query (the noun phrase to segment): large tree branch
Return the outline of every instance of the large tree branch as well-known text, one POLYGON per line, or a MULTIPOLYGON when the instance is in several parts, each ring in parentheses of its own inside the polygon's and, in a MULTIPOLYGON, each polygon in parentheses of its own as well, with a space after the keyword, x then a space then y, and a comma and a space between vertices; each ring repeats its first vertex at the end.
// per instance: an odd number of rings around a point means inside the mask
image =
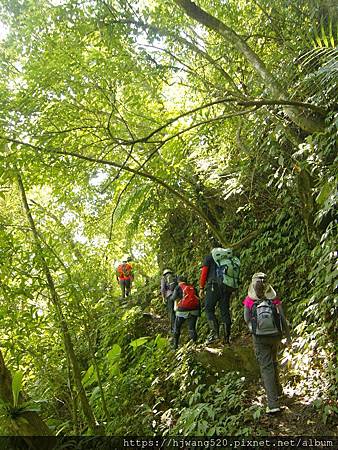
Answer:
POLYGON ((166 128, 182 118, 195 113, 203 109, 219 104, 224 103, 227 101, 235 100, 232 97, 227 99, 219 99, 197 107, 191 110, 182 113, 170 119, 164 124, 157 128, 147 135, 143 137, 136 139, 132 141, 124 140, 120 140, 120 143, 129 145, 139 143, 143 143, 148 142, 155 135, 166 128))
MULTIPOLYGON (((57 155, 61 155, 83 160, 97 164, 107 165, 118 169, 122 169, 125 171, 150 180, 168 191, 196 214, 196 216, 203 220, 217 239, 222 243, 222 245, 231 247, 233 245, 225 241, 221 230, 210 219, 207 214, 191 201, 188 193, 183 193, 177 190, 158 177, 148 172, 147 172, 127 166, 123 166, 122 164, 107 160, 84 155, 79 154, 75 152, 68 152, 58 149, 48 149, 15 139, 7 138, 0 136, 0 139, 6 140, 7 142, 11 142, 21 146, 28 147, 40 153, 44 153, 57 155)), ((234 245, 239 246, 240 245, 240 241, 234 245)))
MULTIPOLYGON (((220 120, 223 120, 230 117, 242 115, 255 111, 257 107, 256 108, 235 113, 227 115, 223 115, 201 122, 199 122, 180 131, 175 134, 171 135, 170 137, 163 141, 150 153, 146 159, 139 168, 143 168, 158 152, 160 148, 166 144, 171 140, 178 137, 183 134, 195 128, 205 124, 220 120)), ((136 175, 137 174, 133 174, 127 184, 119 194, 115 208, 113 210, 111 217, 111 223, 109 235, 109 240, 111 240, 112 233, 113 229, 113 222, 115 213, 118 205, 123 195, 127 190, 136 175)), ((117 177, 113 177, 115 178, 101 191, 104 192, 109 185, 114 181, 115 181, 117 177)))
POLYGON ((167 190, 191 209, 195 212, 197 216, 203 219, 218 239, 223 240, 219 230, 217 228, 209 219, 207 215, 194 204, 189 198, 188 194, 183 194, 175 189, 167 183, 153 174, 118 163, 103 159, 83 155, 73 152, 67 152, 62 150, 52 149, 47 149, 42 147, 12 139, 10 139, 11 142, 31 148, 39 152, 62 155, 76 158, 98 164, 108 165, 115 168, 126 171, 147 179, 161 186, 167 190))
MULTIPOLYGON (((275 78, 258 55, 250 47, 241 36, 240 36, 232 29, 215 17, 203 10, 190 0, 173 0, 179 7, 184 10, 187 15, 222 36, 246 59, 277 99, 288 100, 288 96, 280 84, 275 78)), ((312 117, 305 114, 303 109, 295 106, 289 106, 284 108, 285 112, 292 121, 303 130, 311 133, 324 130, 325 125, 324 119, 319 113, 316 117, 312 117)))
MULTIPOLYGON (((310 103, 278 99, 255 99, 241 100, 231 97, 218 99, 199 106, 191 110, 182 113, 170 119, 164 124, 154 130, 146 136, 132 140, 120 140, 120 145, 130 145, 138 143, 144 143, 149 142, 152 137, 177 121, 185 117, 193 114, 207 108, 224 103, 232 103, 241 106, 255 106, 258 108, 265 106, 271 106, 286 105, 299 107, 323 114, 328 111, 323 107, 314 105, 310 103)), ((238 111, 223 116, 226 118, 238 115, 242 115, 244 111, 238 111)))
MULTIPOLYGON (((289 100, 275 99, 254 99, 250 100, 240 100, 236 101, 236 104, 242 106, 276 106, 280 105, 295 106, 311 110, 320 114, 326 114, 328 111, 328 109, 320 106, 314 105, 310 103, 289 100)), ((337 107, 334 107, 334 110, 336 110, 337 107)))

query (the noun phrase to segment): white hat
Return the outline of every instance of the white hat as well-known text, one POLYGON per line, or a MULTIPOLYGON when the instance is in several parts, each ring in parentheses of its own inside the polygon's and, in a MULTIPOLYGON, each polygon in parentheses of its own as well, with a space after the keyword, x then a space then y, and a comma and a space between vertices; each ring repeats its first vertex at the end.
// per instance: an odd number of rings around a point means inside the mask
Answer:
POLYGON ((259 279, 263 279, 265 280, 267 279, 267 275, 266 274, 262 272, 257 272, 259 273, 255 273, 252 277, 252 281, 259 279))
MULTIPOLYGON (((266 274, 262 272, 257 272, 259 273, 255 273, 252 277, 252 280, 248 290, 248 295, 251 299, 255 300, 259 300, 259 299, 254 288, 254 283, 255 285, 256 280, 261 279, 265 280, 267 279, 267 275, 266 274)), ((271 300, 275 299, 277 295, 275 291, 271 285, 270 284, 266 284, 264 294, 265 298, 271 300)))
POLYGON ((121 261, 124 262, 128 262, 128 255, 125 255, 123 256, 121 261))

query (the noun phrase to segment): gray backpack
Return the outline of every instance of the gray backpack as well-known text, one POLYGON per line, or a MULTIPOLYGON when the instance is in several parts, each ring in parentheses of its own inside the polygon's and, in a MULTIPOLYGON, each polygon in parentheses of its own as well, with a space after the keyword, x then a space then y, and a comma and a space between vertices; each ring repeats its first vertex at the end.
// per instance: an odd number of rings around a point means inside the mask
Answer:
POLYGON ((169 273, 164 276, 165 282, 166 290, 172 293, 177 285, 178 284, 177 279, 177 275, 171 274, 173 273, 169 273))
POLYGON ((276 307, 271 300, 265 299, 254 303, 251 312, 251 317, 252 331, 254 335, 269 336, 275 336, 281 333, 281 320, 280 315, 276 307))

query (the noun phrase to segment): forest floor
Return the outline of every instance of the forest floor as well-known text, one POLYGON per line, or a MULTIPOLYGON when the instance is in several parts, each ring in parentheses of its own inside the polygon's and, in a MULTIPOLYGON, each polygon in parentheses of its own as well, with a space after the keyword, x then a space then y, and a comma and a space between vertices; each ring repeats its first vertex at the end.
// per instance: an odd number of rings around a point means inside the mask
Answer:
MULTIPOLYGON (((258 420, 254 421, 252 425, 260 435, 271 436, 338 436, 338 422, 331 422, 324 424, 320 415, 314 405, 315 398, 304 394, 299 391, 299 387, 295 386, 292 380, 288 378, 288 374, 286 369, 282 368, 280 373, 284 394, 281 398, 281 412, 274 415, 265 414, 266 400, 264 391, 260 378, 252 379, 248 385, 248 393, 251 398, 251 404, 254 404, 261 408, 262 412, 258 420)), ((215 364, 222 364, 221 360, 227 358, 231 352, 237 352, 243 348, 254 356, 254 351, 251 337, 247 334, 235 337, 231 342, 231 344, 226 346, 219 340, 212 344, 200 343, 192 350, 196 352, 206 352, 211 350, 213 354, 219 362, 215 364)), ((146 328, 149 334, 167 336, 170 340, 170 335, 168 332, 168 321, 164 308, 155 312, 147 308, 143 313, 146 328)), ((182 343, 187 342, 187 330, 184 330, 181 337, 182 343)), ((213 358, 213 362, 217 361, 213 358)), ((173 351, 173 358, 175 354, 173 351)))
POLYGON ((283 408, 282 413, 275 416, 271 416, 265 415, 260 418, 260 425, 266 429, 271 436, 277 435, 282 436, 335 436, 335 429, 323 424, 314 408, 307 400, 300 396, 289 397, 288 395, 284 395, 281 403, 283 408))
MULTIPOLYGON (((262 411, 261 415, 257 421, 252 424, 257 433, 267 436, 338 436, 338 421, 324 424, 320 415, 314 404, 315 398, 299 392, 297 386, 292 386, 292 382, 288 378, 288 374, 285 368, 281 370, 281 379, 284 394, 280 398, 281 413, 273 415, 265 413, 266 401, 265 393, 260 378, 251 379, 247 387, 249 399, 248 403, 257 405, 262 411)), ((243 347, 249 350, 254 354, 254 350, 250 336, 242 336, 230 342, 232 343, 225 347, 220 341, 216 342, 213 346, 214 351, 218 351, 219 358, 226 358, 230 351, 237 352, 239 347, 243 347)), ((207 347, 203 344, 199 348, 207 347)))
MULTIPOLYGON (((257 425, 265 430, 267 435, 276 436, 337 436, 338 432, 338 422, 328 424, 324 424, 317 410, 314 405, 314 397, 300 391, 299 387, 293 383, 288 374, 287 368, 280 366, 280 375, 283 388, 283 394, 280 398, 281 413, 273 415, 263 413, 259 419, 257 425)), ((266 398, 261 379, 254 380, 248 389, 253 403, 265 408, 266 404, 266 398)), ((249 347, 254 354, 254 350, 251 336, 246 335, 235 338, 230 347, 242 346, 249 347)))

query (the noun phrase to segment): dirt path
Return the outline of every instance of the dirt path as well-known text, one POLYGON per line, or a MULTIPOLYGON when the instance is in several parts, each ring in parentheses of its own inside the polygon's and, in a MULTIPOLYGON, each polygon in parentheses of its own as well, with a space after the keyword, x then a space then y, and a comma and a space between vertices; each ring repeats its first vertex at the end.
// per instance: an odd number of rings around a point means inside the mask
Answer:
MULTIPOLYGON (((321 415, 315 407, 313 403, 315 399, 304 396, 302 392, 298 392, 296 388, 288 378, 288 374, 282 367, 281 372, 281 379, 284 390, 284 394, 280 399, 282 411, 275 415, 269 415, 265 413, 266 403, 266 399, 263 387, 260 379, 251 379, 248 391, 248 406, 254 404, 261 410, 261 414, 258 420, 253 425, 258 434, 269 436, 338 436, 338 421, 330 420, 324 425, 321 415)), ((222 351, 224 347, 219 341, 213 345, 213 349, 219 353, 219 358, 225 358, 233 348, 234 353, 240 348, 245 348, 254 354, 252 343, 251 336, 245 335, 239 337, 232 342, 232 344, 222 351)))

